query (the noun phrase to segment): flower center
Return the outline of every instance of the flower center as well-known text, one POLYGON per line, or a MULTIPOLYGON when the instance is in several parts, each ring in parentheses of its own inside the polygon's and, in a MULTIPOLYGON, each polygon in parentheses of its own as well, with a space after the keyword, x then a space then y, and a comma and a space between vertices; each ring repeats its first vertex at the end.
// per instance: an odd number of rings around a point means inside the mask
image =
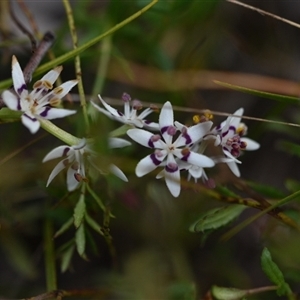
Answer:
POLYGON ((228 151, 235 157, 239 157, 241 151, 246 149, 247 145, 247 143, 243 141, 241 141, 241 137, 239 135, 235 135, 232 137, 227 139, 226 144, 225 142, 224 148, 228 151))

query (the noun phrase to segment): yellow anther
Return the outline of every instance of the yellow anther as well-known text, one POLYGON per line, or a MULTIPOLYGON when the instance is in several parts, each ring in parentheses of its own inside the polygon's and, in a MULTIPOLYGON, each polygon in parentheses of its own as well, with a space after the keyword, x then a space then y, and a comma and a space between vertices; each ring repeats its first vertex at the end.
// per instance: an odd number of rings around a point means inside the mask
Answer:
POLYGON ((193 117, 193 121, 196 125, 197 124, 201 122, 201 117, 198 115, 194 115, 193 117))
POLYGON ((57 98, 53 98, 49 100, 49 104, 52 106, 59 106, 61 102, 61 99, 57 98))
POLYGON ((34 89, 37 89, 42 87, 43 83, 41 80, 39 80, 35 82, 33 86, 34 89))
POLYGON ((52 91, 56 94, 61 94, 63 92, 63 88, 61 87, 57 87, 52 91))
POLYGON ((206 110, 204 113, 205 118, 208 120, 212 120, 213 119, 213 115, 210 110, 206 110))
POLYGON ((52 83, 46 80, 44 80, 43 83, 44 86, 49 90, 53 88, 53 87, 52 83))

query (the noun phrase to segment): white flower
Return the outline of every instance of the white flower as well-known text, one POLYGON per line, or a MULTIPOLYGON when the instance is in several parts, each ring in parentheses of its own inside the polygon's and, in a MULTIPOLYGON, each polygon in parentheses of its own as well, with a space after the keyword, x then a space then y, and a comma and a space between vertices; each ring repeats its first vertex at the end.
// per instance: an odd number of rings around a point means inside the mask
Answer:
POLYGON ((57 67, 49 72, 40 80, 35 83, 32 90, 29 94, 21 68, 15 56, 12 56, 12 76, 14 89, 15 93, 9 90, 4 91, 2 94, 3 101, 9 109, 17 111, 22 111, 23 113, 21 117, 22 123, 29 129, 31 133, 36 133, 40 126, 39 119, 43 118, 51 120, 49 119, 61 118, 76 113, 76 111, 52 107, 58 105, 63 97, 77 84, 76 80, 68 81, 53 89, 53 85, 62 70, 62 67, 57 67))
POLYGON ((180 184, 180 167, 178 161, 186 162, 188 165, 192 165, 200 167, 210 167, 214 166, 214 162, 209 158, 204 155, 193 152, 191 149, 193 143, 200 140, 210 129, 212 125, 212 122, 207 122, 188 127, 182 126, 181 130, 174 126, 173 108, 170 102, 166 102, 162 107, 159 118, 159 127, 162 137, 142 129, 130 129, 126 132, 133 140, 146 147, 155 149, 155 151, 141 160, 136 167, 136 175, 139 177, 143 176, 160 166, 164 167, 164 171, 157 175, 157 178, 164 177, 167 186, 173 196, 175 197, 179 196, 181 187, 180 184), (177 131, 180 131, 178 136, 173 142, 173 138, 177 133, 177 131))
POLYGON ((215 162, 225 162, 234 174, 238 177, 240 176, 240 172, 236 164, 242 162, 237 159, 243 150, 251 151, 256 150, 261 146, 259 144, 251 139, 242 137, 247 134, 247 128, 245 124, 240 122, 244 111, 242 107, 232 114, 235 116, 230 116, 218 126, 213 129, 206 137, 206 139, 212 138, 215 139, 215 146, 221 146, 225 157, 221 158, 214 159, 215 162))
MULTIPOLYGON (((101 172, 96 165, 93 160, 97 156, 96 152, 92 149, 92 145, 85 140, 87 139, 82 139, 78 145, 70 146, 65 145, 57 147, 48 153, 43 160, 43 162, 58 158, 64 158, 55 166, 50 175, 47 182, 47 187, 51 182, 57 175, 60 172, 65 168, 68 168, 67 173, 67 185, 68 191, 73 191, 79 186, 82 181, 86 181, 87 179, 86 169, 88 164, 90 165, 100 172, 101 172)), ((130 145, 130 142, 117 138, 112 138, 109 142, 111 148, 118 148, 130 145)), ((124 173, 116 166, 112 164, 109 167, 111 172, 117 176, 124 181, 128 181, 124 173)))
POLYGON ((124 101, 124 113, 117 110, 109 105, 102 99, 100 95, 98 96, 105 109, 102 108, 93 102, 91 102, 94 107, 99 111, 111 118, 122 123, 132 125, 139 128, 145 127, 158 130, 158 124, 156 123, 145 120, 148 115, 154 111, 150 108, 146 108, 143 112, 138 115, 137 112, 142 109, 142 105, 140 101, 136 100, 132 100, 132 107, 130 107, 131 98, 128 94, 124 93, 122 96, 122 100, 124 101))

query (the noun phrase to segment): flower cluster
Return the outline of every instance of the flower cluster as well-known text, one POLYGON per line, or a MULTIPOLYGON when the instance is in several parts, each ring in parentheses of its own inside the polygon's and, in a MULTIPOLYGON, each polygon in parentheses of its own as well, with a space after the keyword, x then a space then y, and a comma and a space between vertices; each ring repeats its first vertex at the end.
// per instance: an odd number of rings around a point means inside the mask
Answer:
POLYGON ((238 158, 243 150, 255 150, 259 148, 259 144, 251 139, 243 137, 247 132, 247 128, 241 121, 243 110, 242 108, 236 111, 233 115, 229 117, 217 127, 212 128, 213 123, 208 119, 202 118, 198 124, 188 127, 174 120, 174 115, 172 106, 170 102, 166 102, 162 107, 157 125, 148 127, 150 123, 143 119, 151 112, 148 108, 137 117, 135 105, 131 112, 129 106, 130 97, 126 94, 122 97, 125 102, 124 114, 111 107, 100 96, 98 97, 107 111, 93 104, 99 111, 123 123, 132 125, 135 128, 127 130, 127 135, 133 140, 143 146, 152 149, 152 153, 148 155, 137 164, 135 172, 138 177, 144 176, 159 167, 163 167, 162 171, 157 174, 156 178, 165 178, 166 185, 173 196, 178 197, 181 189, 180 178, 180 172, 184 170, 188 170, 188 178, 194 177, 195 181, 201 178, 208 186, 212 186, 213 182, 207 176, 204 168, 210 168, 214 167, 216 163, 226 163, 236 176, 241 176, 237 164, 242 163, 238 158), (203 154, 208 144, 209 140, 214 140, 214 145, 221 148, 224 155, 220 157, 209 157, 203 154), (159 129, 159 134, 150 131, 159 129))
MULTIPOLYGON (((237 165, 242 162, 238 159, 244 150, 255 150, 259 148, 259 143, 245 137, 248 128, 241 121, 243 113, 243 108, 239 109, 219 125, 214 128, 209 116, 199 117, 195 125, 191 126, 186 126, 179 122, 174 120, 174 113, 170 101, 164 104, 160 112, 158 123, 152 122, 146 119, 156 108, 152 107, 147 108, 141 112, 143 106, 139 100, 132 100, 128 94, 124 93, 122 97, 124 104, 124 113, 107 104, 99 94, 99 99, 104 108, 91 101, 93 107, 110 118, 133 127, 127 131, 127 136, 139 144, 151 149, 151 153, 139 161, 135 170, 136 176, 141 177, 161 166, 162 170, 155 177, 164 179, 169 190, 174 197, 178 197, 181 190, 181 172, 185 170, 188 174, 188 179, 193 178, 196 182, 199 178, 209 187, 214 187, 214 181, 207 176, 205 169, 214 167, 218 163, 226 163, 230 169, 236 176, 241 176, 237 165), (214 145, 221 148, 223 155, 216 157, 209 157, 204 153, 210 140, 214 145)), ((75 113, 76 111, 57 107, 60 103, 62 98, 77 84, 76 80, 68 81, 57 87, 52 87, 62 71, 62 67, 57 67, 49 72, 34 84, 32 92, 28 92, 23 73, 17 59, 13 55, 12 64, 13 89, 7 90, 2 93, 2 99, 9 109, 22 112, 21 118, 22 122, 32 133, 36 133, 41 125, 54 126, 47 123, 44 119, 48 120, 67 116, 75 113)), ((63 158, 52 171, 47 182, 47 187, 52 181, 63 169, 67 168, 67 187, 70 192, 78 188, 81 182, 88 180, 88 171, 90 167, 102 173, 95 162, 96 153, 93 149, 93 139, 79 139, 67 133, 56 127, 54 135, 58 136, 57 132, 61 130, 61 139, 67 142, 67 145, 57 147, 47 154, 43 162, 58 158, 63 158)), ((109 148, 118 148, 130 145, 129 141, 116 137, 108 139, 109 148)), ((115 164, 110 164, 108 170, 123 180, 128 181, 125 175, 115 164)))
POLYGON ((13 110, 23 112, 21 119, 23 124, 29 129, 31 133, 36 133, 40 127, 40 119, 48 119, 48 120, 65 117, 76 113, 76 111, 55 107, 60 104, 62 98, 77 84, 76 80, 68 81, 57 87, 53 88, 53 85, 62 71, 62 67, 57 67, 49 72, 33 85, 33 89, 29 94, 22 70, 15 56, 12 57, 12 75, 14 91, 10 90, 7 90, 2 93, 2 98, 7 107, 13 110))
MULTIPOLYGON (((85 139, 81 139, 77 145, 71 146, 66 145, 57 147, 48 153, 43 160, 43 162, 58 158, 63 158, 55 167, 48 178, 47 187, 55 177, 65 168, 67 168, 67 185, 68 191, 73 191, 79 186, 82 181, 87 181, 87 175, 86 168, 90 166, 102 173, 102 172, 94 161, 94 158, 98 155, 93 149, 92 141, 88 141, 85 139)), ((111 138, 109 141, 110 148, 118 148, 130 145, 130 142, 119 138, 111 138)), ((109 168, 111 172, 124 181, 128 181, 124 173, 115 165, 111 164, 109 168)))

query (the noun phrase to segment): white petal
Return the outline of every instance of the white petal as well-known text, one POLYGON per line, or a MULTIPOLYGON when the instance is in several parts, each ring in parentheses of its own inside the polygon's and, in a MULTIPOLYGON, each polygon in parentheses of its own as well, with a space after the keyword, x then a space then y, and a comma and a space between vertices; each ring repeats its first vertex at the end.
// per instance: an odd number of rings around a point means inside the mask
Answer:
POLYGON ((12 59, 12 76, 14 88, 17 94, 21 96, 22 95, 28 94, 27 87, 24 78, 23 72, 15 56, 13 56, 12 59))
POLYGON ((201 177, 203 173, 203 168, 194 166, 190 168, 189 167, 189 171, 188 169, 190 175, 194 178, 197 179, 201 177))
POLYGON ((232 162, 227 162, 227 164, 230 169, 235 176, 240 177, 240 172, 238 167, 235 161, 230 161, 232 162))
POLYGON ((253 140, 248 138, 241 138, 241 141, 246 142, 247 146, 245 150, 250 151, 256 150, 260 148, 260 144, 253 140))
POLYGON ((73 191, 79 186, 80 182, 76 180, 74 174, 75 176, 76 171, 70 167, 69 166, 67 173, 67 187, 69 192, 73 191))
POLYGON ((79 82, 76 80, 70 80, 53 89, 48 95, 48 97, 51 96, 51 98, 54 97, 56 97, 60 99, 62 98, 69 93, 69 91, 79 82))
POLYGON ((115 175, 122 180, 126 182, 128 182, 128 180, 125 174, 116 166, 112 164, 112 165, 109 166, 111 172, 115 175))
MULTIPOLYGON (((198 124, 187 128, 187 132, 184 134, 180 135, 178 139, 175 143, 177 147, 180 147, 184 145, 188 145, 194 143, 198 141, 205 135, 208 133, 213 123, 210 121, 206 121, 208 122, 200 123, 198 124)), ((183 125, 182 129, 184 127, 183 125)), ((176 128, 178 125, 177 123, 177 125, 176 128)))
POLYGON ((146 147, 150 148, 154 148, 155 143, 152 143, 151 141, 151 137, 155 135, 153 134, 148 131, 141 129, 130 129, 127 131, 127 135, 136 142, 146 147))
POLYGON ((4 102, 9 109, 14 110, 16 111, 21 110, 20 101, 21 100, 18 100, 17 96, 10 91, 8 90, 7 90, 2 93, 2 98, 4 102))
POLYGON ((171 193, 174 197, 178 197, 180 193, 181 188, 180 181, 180 172, 178 168, 177 171, 173 172, 167 172, 165 169, 165 181, 168 188, 171 193))
POLYGON ((44 162, 57 158, 67 156, 68 153, 69 155, 69 151, 73 149, 69 146, 59 146, 50 151, 44 158, 42 162, 44 162))
POLYGON ((48 81, 52 84, 56 81, 60 74, 62 70, 62 67, 60 66, 58 67, 57 67, 50 71, 41 78, 41 81, 48 81))
POLYGON ((172 126, 174 122, 174 118, 173 109, 171 104, 168 100, 163 106, 160 113, 159 120, 159 124, 161 130, 162 128, 172 126))
POLYGON ((212 167, 215 165, 214 161, 210 158, 204 155, 198 153, 192 152, 191 151, 187 159, 187 163, 200 167, 208 168, 206 167, 212 167))
MULTIPOLYGON (((120 115, 118 111, 114 108, 109 105, 102 99, 100 95, 98 95, 99 98, 106 110, 112 114, 113 116, 120 117, 120 115)), ((97 106, 95 104, 94 105, 97 109, 97 106)), ((92 103, 93 105, 93 102, 92 103)))
POLYGON ((90 103, 99 111, 107 116, 111 118, 115 118, 115 116, 111 114, 111 113, 104 109, 100 107, 92 101, 90 103))
POLYGON ((63 109, 59 108, 45 107, 44 111, 40 113, 40 116, 46 119, 50 120, 58 118, 62 118, 76 113, 76 111, 74 110, 63 109))
POLYGON ((23 114, 21 117, 22 122, 24 126, 25 126, 29 129, 32 134, 36 133, 40 127, 40 122, 35 118, 31 118, 33 117, 28 116, 28 114, 23 114))
POLYGON ((130 145, 132 144, 128 141, 124 139, 120 138, 109 138, 109 148, 122 148, 130 145))
POLYGON ((57 175, 60 172, 65 168, 65 164, 64 161, 60 161, 54 168, 51 173, 48 179, 46 186, 48 186, 57 175))
MULTIPOLYGON (((241 117, 229 116, 228 119, 229 124, 230 122, 230 126, 235 126, 233 127, 237 128, 241 121, 241 117)), ((244 110, 245 109, 241 108, 239 109, 233 113, 233 115, 240 116, 242 116, 244 111, 244 110)))
POLYGON ((144 158, 137 164, 135 172, 138 177, 141 177, 157 168, 159 161, 158 159, 155 164, 153 160, 154 154, 150 155, 149 155, 144 158))

